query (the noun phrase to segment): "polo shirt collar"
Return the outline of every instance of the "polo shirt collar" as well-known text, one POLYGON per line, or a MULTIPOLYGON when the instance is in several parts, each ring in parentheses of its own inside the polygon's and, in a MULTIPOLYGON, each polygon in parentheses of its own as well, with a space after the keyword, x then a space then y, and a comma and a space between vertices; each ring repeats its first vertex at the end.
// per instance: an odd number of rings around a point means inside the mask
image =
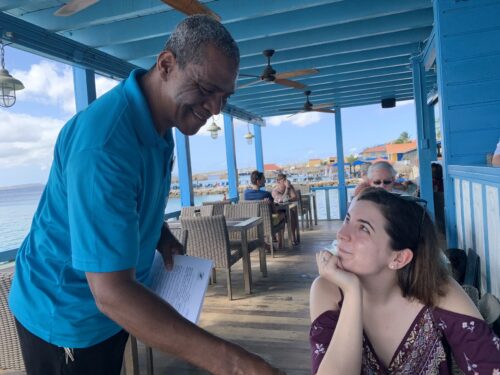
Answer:
POLYGON ((156 130, 147 101, 141 89, 138 81, 139 77, 146 73, 147 71, 143 69, 134 69, 124 83, 124 90, 133 118, 137 134, 141 142, 146 146, 168 148, 173 147, 172 129, 169 129, 162 138, 156 130))

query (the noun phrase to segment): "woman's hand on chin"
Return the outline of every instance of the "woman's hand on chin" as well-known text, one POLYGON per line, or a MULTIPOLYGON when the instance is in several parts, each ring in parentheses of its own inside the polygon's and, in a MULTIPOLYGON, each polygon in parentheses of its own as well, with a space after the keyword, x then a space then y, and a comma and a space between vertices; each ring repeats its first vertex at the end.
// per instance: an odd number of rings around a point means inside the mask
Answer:
POLYGON ((318 269, 320 276, 338 286, 346 295, 352 292, 358 292, 361 290, 359 278, 354 274, 343 269, 341 260, 338 256, 332 255, 329 251, 323 250, 316 254, 316 258, 318 269))

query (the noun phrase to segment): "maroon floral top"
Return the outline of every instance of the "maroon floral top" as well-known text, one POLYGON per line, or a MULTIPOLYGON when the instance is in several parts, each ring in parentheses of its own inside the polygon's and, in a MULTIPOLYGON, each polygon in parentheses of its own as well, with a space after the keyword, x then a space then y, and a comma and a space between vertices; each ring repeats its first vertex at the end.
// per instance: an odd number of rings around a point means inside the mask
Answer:
MULTIPOLYGON (((465 375, 500 375, 500 340, 486 323, 480 319, 438 308, 424 306, 415 319, 396 351, 388 368, 379 359, 366 335, 363 335, 363 346, 361 374, 452 374, 452 366, 458 366, 465 375), (452 356, 456 363, 452 363, 452 356)), ((310 333, 310 340, 312 355, 312 374, 316 373, 329 345, 339 317, 340 311, 327 311, 322 314, 312 323, 310 333)))

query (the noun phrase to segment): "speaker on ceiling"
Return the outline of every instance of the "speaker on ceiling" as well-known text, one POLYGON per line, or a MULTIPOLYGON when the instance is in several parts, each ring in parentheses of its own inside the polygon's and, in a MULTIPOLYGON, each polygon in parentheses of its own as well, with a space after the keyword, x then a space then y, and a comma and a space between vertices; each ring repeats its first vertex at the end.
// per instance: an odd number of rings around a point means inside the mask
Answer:
POLYGON ((382 108, 392 108, 396 106, 396 99, 394 98, 386 98, 381 100, 381 104, 382 108))

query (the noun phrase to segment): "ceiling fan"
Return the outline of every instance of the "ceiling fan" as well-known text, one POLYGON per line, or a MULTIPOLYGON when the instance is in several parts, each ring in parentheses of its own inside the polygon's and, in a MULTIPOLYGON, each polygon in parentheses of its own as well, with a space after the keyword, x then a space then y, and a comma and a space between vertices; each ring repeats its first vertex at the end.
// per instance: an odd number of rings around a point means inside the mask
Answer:
POLYGON ((331 113, 335 113, 335 110, 329 109, 335 105, 334 103, 327 103, 316 105, 314 105, 310 102, 309 97, 311 95, 311 91, 307 89, 304 93, 306 96, 306 101, 302 108, 290 108, 280 109, 280 111, 299 111, 293 114, 315 111, 313 112, 331 113))
MULTIPOLYGON (((221 20, 220 16, 202 4, 197 0, 161 0, 166 4, 175 9, 188 15, 199 14, 206 14, 219 21, 221 20)), ((99 0, 70 0, 53 14, 56 16, 71 16, 99 2, 99 0)))
POLYGON ((273 82, 282 85, 298 89, 304 89, 307 85, 294 81, 287 79, 292 78, 304 75, 315 74, 320 71, 316 69, 305 69, 289 72, 281 73, 277 73, 272 67, 270 61, 276 50, 271 49, 263 50, 263 54, 267 59, 267 65, 260 76, 254 75, 244 74, 240 74, 241 77, 253 77, 258 78, 258 80, 238 87, 241 88, 247 87, 258 83, 263 81, 268 82, 273 82))

